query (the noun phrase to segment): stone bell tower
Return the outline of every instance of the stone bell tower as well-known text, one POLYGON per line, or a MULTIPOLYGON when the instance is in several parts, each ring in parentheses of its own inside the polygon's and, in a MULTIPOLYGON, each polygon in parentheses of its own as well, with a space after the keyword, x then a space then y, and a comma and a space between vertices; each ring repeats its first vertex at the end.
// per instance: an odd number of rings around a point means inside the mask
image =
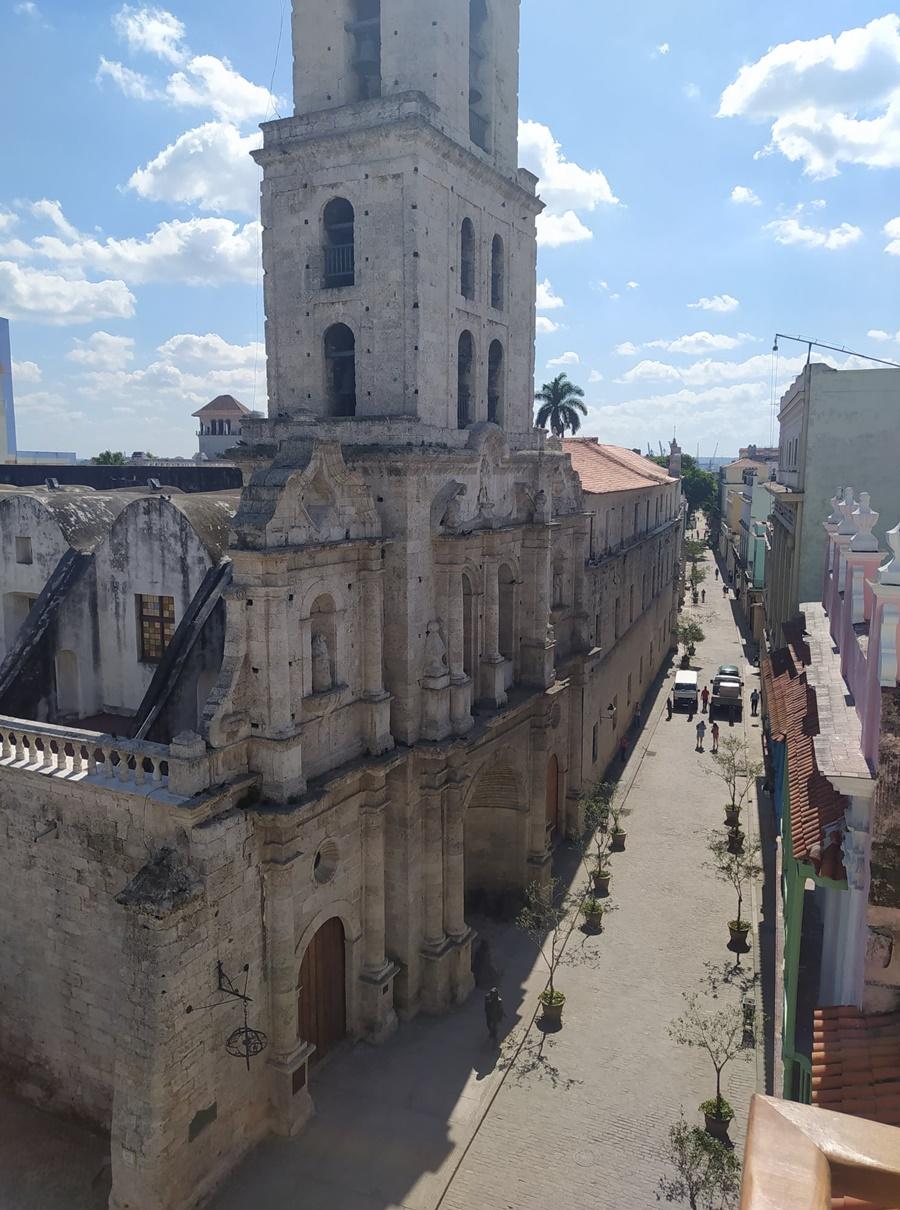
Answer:
POLYGON ((512 438, 531 431, 537 198, 535 177, 517 168, 518 0, 294 0, 295 115, 264 126, 265 146, 255 157, 264 169, 262 204, 270 416, 336 421, 338 440, 348 440, 347 421, 404 417, 436 430, 463 430, 480 421, 494 420, 512 438))

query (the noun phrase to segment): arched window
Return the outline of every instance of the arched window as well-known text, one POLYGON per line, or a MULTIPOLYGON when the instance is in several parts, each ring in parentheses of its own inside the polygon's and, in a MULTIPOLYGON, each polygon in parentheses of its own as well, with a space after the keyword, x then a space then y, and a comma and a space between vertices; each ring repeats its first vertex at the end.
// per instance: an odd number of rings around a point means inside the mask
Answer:
POLYGON ((353 69, 356 80, 357 100, 364 100, 379 97, 381 93, 381 0, 354 0, 352 21, 346 28, 354 37, 353 69))
POLYGON ((470 39, 469 84, 470 140, 485 151, 489 150, 490 128, 489 83, 490 52, 488 12, 486 0, 469 0, 469 31, 470 39))
POLYGON ((475 231, 473 223, 468 217, 462 221, 460 237, 460 292, 466 298, 471 300, 475 298, 475 231))
POLYGON ((465 429, 472 421, 473 378, 474 366, 474 342, 471 332, 463 331, 459 338, 458 349, 458 383, 457 394, 458 416, 458 428, 465 429))
POLYGON ((491 258, 491 306, 495 309, 504 310, 505 278, 504 253, 503 239, 498 235, 494 235, 492 243, 491 258))
POLYGON ((488 420, 498 424, 503 424, 504 386, 504 362, 503 347, 500 341, 495 340, 490 344, 488 364, 488 420))
POLYGON ((354 225, 355 219, 353 205, 345 198, 333 198, 326 206, 323 213, 324 245, 324 287, 331 288, 353 286, 355 279, 354 225))
POLYGON ((326 331, 324 338, 326 373, 326 387, 329 415, 336 417, 352 417, 356 413, 355 338, 350 328, 343 324, 335 324, 326 331))

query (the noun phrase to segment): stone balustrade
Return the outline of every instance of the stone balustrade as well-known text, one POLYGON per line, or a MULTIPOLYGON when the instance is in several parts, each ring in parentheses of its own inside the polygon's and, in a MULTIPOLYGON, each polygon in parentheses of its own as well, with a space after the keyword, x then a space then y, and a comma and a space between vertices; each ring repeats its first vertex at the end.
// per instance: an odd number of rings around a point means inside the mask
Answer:
POLYGON ((64 778, 97 778, 116 783, 118 788, 150 790, 169 787, 169 746, 160 744, 116 738, 108 734, 67 728, 4 716, 0 716, 0 766, 64 778))

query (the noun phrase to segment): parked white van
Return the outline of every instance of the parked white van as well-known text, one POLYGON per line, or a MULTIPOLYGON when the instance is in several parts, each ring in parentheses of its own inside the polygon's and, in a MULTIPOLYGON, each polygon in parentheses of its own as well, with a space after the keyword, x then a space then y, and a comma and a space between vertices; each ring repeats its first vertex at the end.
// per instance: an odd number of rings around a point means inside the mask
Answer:
POLYGON ((677 709, 682 706, 687 706, 691 711, 696 711, 698 707, 698 691, 699 675, 696 671, 688 670, 676 670, 673 692, 673 708, 677 709))

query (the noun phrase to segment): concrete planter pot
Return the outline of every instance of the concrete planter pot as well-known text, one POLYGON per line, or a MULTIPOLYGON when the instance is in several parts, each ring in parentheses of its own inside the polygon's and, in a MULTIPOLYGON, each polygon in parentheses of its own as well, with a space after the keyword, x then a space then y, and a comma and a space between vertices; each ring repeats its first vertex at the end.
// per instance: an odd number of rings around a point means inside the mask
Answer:
POLYGON ((731 1118, 719 1118, 709 1114, 704 1114, 705 1122, 705 1130, 711 1137, 723 1142, 727 1141, 729 1136, 728 1134, 731 1118))
POLYGON ((565 994, 556 990, 552 1001, 549 997, 549 993, 545 991, 540 995, 541 1011, 541 1021, 545 1026, 560 1029, 563 1009, 565 1002, 565 994))
POLYGON ((603 871, 595 870, 592 874, 592 881, 595 894, 599 896, 608 896, 609 890, 611 875, 610 871, 603 871))
POLYGON ((729 829, 728 840, 728 849, 729 853, 737 855, 743 853, 744 841, 744 833, 740 830, 739 826, 734 826, 729 829))
POLYGON ((738 949, 745 950, 749 948, 748 939, 751 925, 747 922, 741 921, 731 921, 729 924, 730 944, 733 948, 738 949))
POLYGON ((726 825, 729 829, 739 827, 740 819, 740 807, 725 806, 725 821, 726 825))
POLYGON ((626 832, 623 830, 614 830, 611 834, 611 838, 610 847, 611 851, 621 852, 625 850, 626 832))

